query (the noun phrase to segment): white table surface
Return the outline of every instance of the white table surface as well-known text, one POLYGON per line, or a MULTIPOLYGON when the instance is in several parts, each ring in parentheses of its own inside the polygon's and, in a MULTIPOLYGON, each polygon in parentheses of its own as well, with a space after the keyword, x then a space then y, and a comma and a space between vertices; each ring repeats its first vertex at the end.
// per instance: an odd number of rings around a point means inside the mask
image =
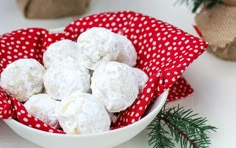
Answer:
MULTIPOLYGON (((215 125, 218 129, 217 133, 210 134, 212 141, 211 148, 235 148, 236 130, 236 118, 235 114, 236 110, 236 62, 228 62, 221 60, 206 52, 190 66, 184 74, 186 78, 195 90, 194 94, 187 98, 168 104, 172 106, 179 103, 187 108, 192 108, 197 113, 208 118, 210 124, 215 125)), ((90 8, 85 15, 108 11, 127 10, 131 10, 143 13, 157 18, 170 23, 190 33, 195 34, 192 25, 194 23, 193 16, 190 11, 186 6, 175 5, 176 0, 121 0, 117 1, 113 0, 92 0, 90 8)), ((23 17, 22 14, 17 7, 15 0, 0 0, 0 34, 2 34, 17 29, 29 27, 43 27, 49 29, 61 27, 65 26, 73 20, 79 17, 73 17, 49 20, 28 20, 23 17)), ((0 148, 37 148, 39 147, 25 140, 18 136, 1 121, 0 122, 0 148)), ((144 129, 144 131, 129 141, 115 148, 148 148, 146 132, 144 129)))

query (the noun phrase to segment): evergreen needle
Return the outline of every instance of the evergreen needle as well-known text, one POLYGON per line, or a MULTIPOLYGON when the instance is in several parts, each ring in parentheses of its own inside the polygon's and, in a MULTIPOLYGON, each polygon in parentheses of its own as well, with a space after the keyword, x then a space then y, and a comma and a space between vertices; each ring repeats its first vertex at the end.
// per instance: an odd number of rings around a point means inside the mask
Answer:
POLYGON ((207 134, 212 131, 216 132, 216 127, 210 125, 206 125, 207 119, 202 117, 198 117, 198 114, 194 114, 192 109, 187 109, 187 110, 179 106, 168 108, 167 110, 165 106, 164 106, 160 112, 153 121, 148 127, 149 145, 151 145, 155 148, 174 148, 176 143, 180 144, 181 148, 207 148, 210 144, 210 139, 207 134))
POLYGON ((193 13, 194 13, 202 6, 207 8, 211 8, 215 6, 216 4, 223 3, 223 0, 179 0, 177 1, 181 3, 181 4, 185 3, 186 5, 191 7, 193 13))

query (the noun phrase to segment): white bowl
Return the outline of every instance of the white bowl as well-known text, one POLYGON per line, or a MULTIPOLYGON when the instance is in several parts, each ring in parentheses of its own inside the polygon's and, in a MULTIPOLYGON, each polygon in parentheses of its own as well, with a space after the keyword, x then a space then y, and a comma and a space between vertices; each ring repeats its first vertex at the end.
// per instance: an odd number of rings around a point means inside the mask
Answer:
POLYGON ((158 97, 158 98, 154 103, 145 117, 144 117, 138 121, 128 126, 121 128, 109 131, 99 134, 77 135, 71 135, 55 134, 42 131, 26 126, 12 119, 3 120, 11 129, 19 135, 28 140, 44 148, 80 148, 109 148, 117 146, 129 140, 135 136, 143 130, 152 121, 161 109, 165 103, 168 95, 168 90, 167 90, 158 97))
MULTIPOLYGON (((150 124, 150 123, 155 117, 159 112, 165 103, 168 95, 168 90, 164 91, 153 104, 147 113, 143 118, 136 122, 128 126, 121 128, 104 132, 99 134, 77 135, 71 135, 55 134, 38 130, 24 125, 12 119, 3 120, 10 128, 20 136, 35 144, 40 146, 44 148, 81 148, 111 148, 123 143, 129 140, 134 137, 150 124)), ((65 28, 59 28, 55 29, 49 31, 52 33, 56 33, 63 32, 65 28)))

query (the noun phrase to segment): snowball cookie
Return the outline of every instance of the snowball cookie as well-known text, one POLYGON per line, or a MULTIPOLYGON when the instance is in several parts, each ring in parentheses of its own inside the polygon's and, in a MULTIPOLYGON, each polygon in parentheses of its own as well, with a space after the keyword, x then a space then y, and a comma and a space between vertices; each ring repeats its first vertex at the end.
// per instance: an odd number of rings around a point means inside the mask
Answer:
POLYGON ((91 84, 92 94, 98 98, 103 102, 106 108, 109 112, 119 112, 125 109, 131 105, 135 100, 136 99, 139 92, 138 87, 138 83, 131 67, 125 64, 116 62, 108 62, 103 64, 102 64, 95 70, 91 79, 91 84))
POLYGON ((51 99, 49 95, 45 94, 38 94, 30 97, 29 99, 24 105, 27 110, 29 114, 39 119, 45 123, 53 127, 57 128, 59 125, 59 124, 56 112, 56 108, 59 102, 52 99, 51 99))
POLYGON ((109 115, 104 106, 102 102, 101 102, 96 98, 90 94, 75 92, 66 99, 62 100, 59 105, 57 111, 59 121, 60 125, 64 131, 68 134, 80 134, 99 133, 109 130, 110 129, 110 125, 111 123, 109 115))
POLYGON ((100 27, 94 27, 84 32, 79 36, 77 40, 79 51, 79 59, 83 65, 89 69, 94 70, 100 63, 110 61, 114 61, 117 59, 118 53, 119 52, 116 48, 116 34, 107 29, 100 27))
POLYGON ((139 92, 141 92, 145 86, 145 85, 148 80, 148 76, 145 72, 140 69, 136 68, 133 68, 133 72, 136 79, 137 79, 139 88, 139 92))
POLYGON ((51 44, 44 53, 43 56, 43 62, 45 67, 48 68, 52 63, 60 61, 67 57, 75 58, 76 59, 77 54, 78 50, 77 47, 77 43, 70 40, 62 40, 51 44))
POLYGON ((34 94, 40 93, 43 89, 43 77, 45 70, 45 69, 39 62, 34 59, 20 59, 10 64, 5 68, 1 74, 0 85, 8 94, 13 96, 14 97, 15 97, 21 102, 27 101, 29 97, 33 95, 34 94))
POLYGON ((78 62, 71 58, 68 58, 61 61, 56 64, 51 65, 46 71, 44 77, 44 84, 46 91, 49 95, 51 97, 56 100, 62 100, 67 97, 72 93, 76 91, 83 92, 88 92, 90 88, 90 75, 88 69, 87 69, 78 63, 78 62))
POLYGON ((136 64, 137 57, 137 53, 135 49, 135 48, 130 40, 124 36, 119 34, 116 34, 116 47, 119 52, 117 60, 119 62, 127 64, 131 66, 135 66, 136 64))

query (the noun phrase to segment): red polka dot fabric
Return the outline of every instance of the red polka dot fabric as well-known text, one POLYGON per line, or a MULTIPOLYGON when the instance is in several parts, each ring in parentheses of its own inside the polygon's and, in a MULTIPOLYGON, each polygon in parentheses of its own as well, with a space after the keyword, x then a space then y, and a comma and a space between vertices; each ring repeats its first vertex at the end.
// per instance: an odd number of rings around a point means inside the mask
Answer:
MULTIPOLYGON (((181 76, 184 71, 204 50, 207 46, 207 43, 169 24, 146 15, 129 11, 124 11, 120 12, 112 12, 97 14, 82 18, 73 22, 64 28, 64 32, 58 33, 52 33, 45 29, 41 28, 29 28, 19 30, 0 36, 0 74, 8 64, 22 58, 33 58, 42 63, 42 57, 44 52, 50 44, 63 39, 69 39, 75 42, 81 33, 93 27, 104 27, 116 33, 122 34, 131 40, 136 49, 138 56, 137 67, 148 73, 149 79, 145 87, 136 100, 129 108, 119 114, 118 119, 112 128, 119 128, 133 123, 139 120, 144 115, 147 108, 161 93, 167 89, 170 89, 170 93, 168 97, 168 101, 173 101, 187 96, 194 91, 183 77, 182 79, 181 76)), ((14 118, 24 124, 40 130, 58 133, 64 133, 61 131, 53 128, 28 114, 24 106, 15 99, 9 96, 2 90, 0 92, 0 118, 6 119, 9 118, 14 118)))
POLYGON ((180 99, 180 98, 184 98, 188 96, 193 93, 193 89, 191 87, 183 77, 180 78, 173 84, 169 90, 169 94, 167 99, 167 103, 168 102, 180 99))
POLYGON ((8 96, 6 92, 5 93, 3 89, 0 89, 0 118, 4 119, 13 118, 14 118, 23 124, 29 126, 33 128, 39 129, 46 132, 56 133, 60 134, 64 134, 64 132, 62 131, 51 127, 40 120, 30 115, 25 108, 22 103, 21 103, 14 98, 10 96, 8 96))
POLYGON ((62 39, 72 39, 68 37, 63 33, 56 33, 58 34, 50 33, 46 29, 38 28, 29 28, 27 29, 23 29, 11 32, 12 33, 5 34, 0 37, 0 50, 1 48, 0 55, 0 74, 4 68, 10 63, 14 62, 16 60, 23 58, 32 58, 38 60, 41 64, 42 62, 42 57, 44 52, 49 45, 54 42, 58 41, 62 39))
POLYGON ((12 108, 13 101, 10 99, 8 99, 8 96, 6 92, 5 93, 3 89, 0 89, 0 118, 5 119, 11 118, 13 117, 15 113, 13 109, 12 108))

